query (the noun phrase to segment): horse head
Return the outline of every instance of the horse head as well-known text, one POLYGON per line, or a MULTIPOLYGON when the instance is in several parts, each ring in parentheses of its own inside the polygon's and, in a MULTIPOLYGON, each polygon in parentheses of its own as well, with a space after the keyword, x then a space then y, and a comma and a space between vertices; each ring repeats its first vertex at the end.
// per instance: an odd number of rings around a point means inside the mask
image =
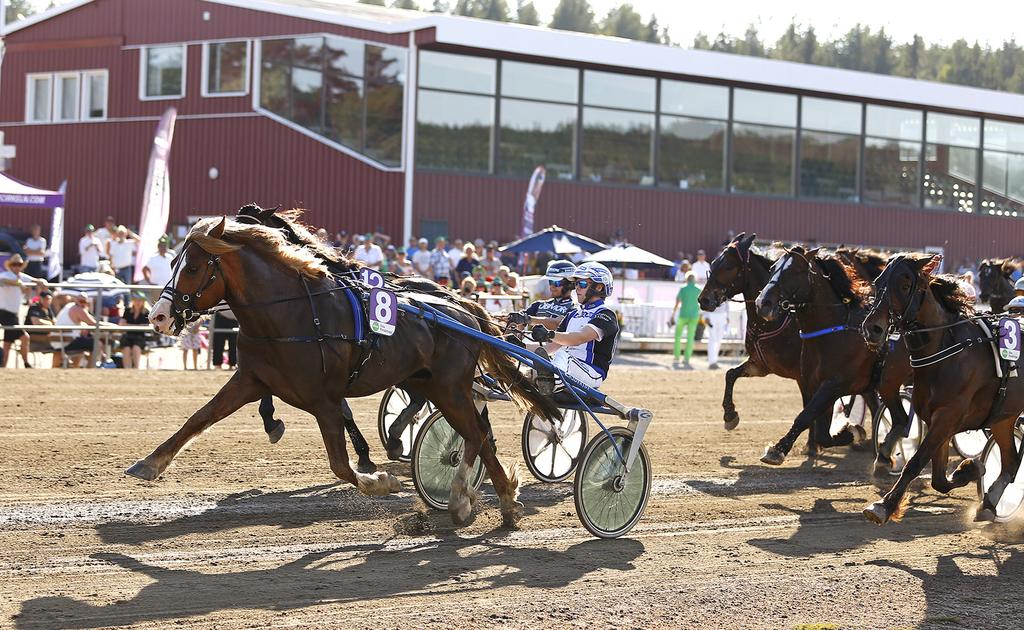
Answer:
POLYGON ((893 326, 903 329, 915 321, 929 283, 929 277, 943 259, 940 255, 918 254, 897 254, 891 258, 875 282, 876 297, 861 327, 862 334, 869 345, 876 347, 882 344, 893 326))
POLYGON ((978 279, 980 290, 980 300, 990 304, 993 298, 1009 298, 1013 296, 1013 284, 1011 276, 1015 268, 1011 259, 986 259, 980 263, 978 271, 978 279))
POLYGON ((713 311, 731 297, 743 291, 745 278, 745 272, 749 267, 751 253, 750 249, 757 234, 753 233, 749 235, 742 233, 729 243, 711 263, 708 281, 698 297, 698 301, 702 309, 706 311, 713 311))
POLYGON ((808 250, 798 245, 789 249, 775 262, 770 271, 770 278, 755 300, 758 315, 768 321, 774 321, 785 311, 792 309, 798 304, 810 302, 812 289, 810 279, 813 269, 811 261, 817 256, 820 248, 808 250))

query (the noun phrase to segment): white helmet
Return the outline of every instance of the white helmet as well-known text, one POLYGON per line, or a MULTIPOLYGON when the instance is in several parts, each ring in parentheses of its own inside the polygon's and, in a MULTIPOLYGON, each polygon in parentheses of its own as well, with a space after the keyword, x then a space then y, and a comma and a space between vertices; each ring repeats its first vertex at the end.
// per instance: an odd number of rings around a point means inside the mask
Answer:
POLYGON ((1024 296, 1018 296, 1014 298, 1007 304, 1006 309, 1009 312, 1020 311, 1024 311, 1024 296))
POLYGON ((576 269, 572 277, 587 279, 595 283, 603 284, 605 287, 605 296, 609 296, 613 294, 614 290, 613 277, 609 269, 601 263, 595 262, 582 262, 576 269))
POLYGON ((1015 282, 1014 286, 1014 290, 1017 291, 1024 291, 1024 277, 1022 277, 1015 282))
POLYGON ((564 260, 555 260, 548 263, 544 277, 549 280, 559 280, 573 277, 576 267, 572 262, 564 260))

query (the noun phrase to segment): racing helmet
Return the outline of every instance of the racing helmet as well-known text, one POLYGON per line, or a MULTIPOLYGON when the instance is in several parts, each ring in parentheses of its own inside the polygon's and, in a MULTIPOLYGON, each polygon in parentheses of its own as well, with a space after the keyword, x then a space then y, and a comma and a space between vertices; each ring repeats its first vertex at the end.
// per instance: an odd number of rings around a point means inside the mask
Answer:
POLYGON ((1024 296, 1017 296, 1008 303, 1006 307, 1007 312, 1018 314, 1024 313, 1024 296))
MULTIPOLYGON (((606 297, 612 295, 614 288, 613 276, 608 268, 602 264, 597 262, 584 262, 577 266, 572 278, 581 278, 589 280, 596 284, 599 283, 604 285, 605 289, 604 296, 606 297)), ((588 287, 588 294, 590 290, 588 287)))
POLYGON ((548 263, 544 277, 548 280, 557 280, 571 278, 576 270, 576 266, 572 262, 564 260, 553 260, 548 263))
POLYGON ((1016 292, 1020 291, 1024 291, 1024 277, 1022 277, 1015 282, 1014 287, 1014 291, 1016 292))

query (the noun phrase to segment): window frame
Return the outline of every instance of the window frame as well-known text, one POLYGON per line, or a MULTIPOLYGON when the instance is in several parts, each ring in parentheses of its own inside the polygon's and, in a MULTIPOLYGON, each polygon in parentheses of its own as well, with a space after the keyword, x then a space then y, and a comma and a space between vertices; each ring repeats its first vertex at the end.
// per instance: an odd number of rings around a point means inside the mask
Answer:
POLYGON ((46 124, 53 123, 54 73, 30 73, 26 74, 25 119, 25 123, 36 124, 46 124), (48 107, 46 119, 38 119, 34 118, 35 105, 36 103, 34 85, 34 81, 45 78, 49 82, 48 97, 49 102, 48 107))
POLYGON ((82 88, 82 72, 56 72, 52 75, 51 92, 51 121, 64 123, 69 122, 76 122, 81 120, 82 88), (64 94, 63 87, 63 79, 72 78, 76 79, 75 111, 73 116, 68 118, 64 118, 61 112, 64 94))
POLYGON ((139 101, 155 101, 184 99, 187 94, 188 43, 166 43, 168 44, 149 45, 140 47, 139 68, 139 101), (181 93, 177 95, 168 95, 150 96, 146 94, 148 63, 148 53, 151 49, 179 47, 182 51, 182 62, 181 93))
POLYGON ((237 38, 233 39, 203 41, 202 45, 201 64, 201 73, 200 96, 204 98, 223 98, 248 96, 251 88, 252 66, 252 39, 237 38), (242 91, 224 92, 209 92, 209 54, 211 45, 220 44, 242 43, 246 43, 244 81, 244 87, 242 91))
POLYGON ((80 72, 79 88, 80 92, 79 115, 79 122, 107 121, 109 114, 109 90, 110 82, 108 69, 95 69, 93 70, 85 70, 80 72), (89 93, 85 88, 87 78, 93 76, 103 76, 105 80, 103 116, 99 117, 92 117, 87 114, 89 93))

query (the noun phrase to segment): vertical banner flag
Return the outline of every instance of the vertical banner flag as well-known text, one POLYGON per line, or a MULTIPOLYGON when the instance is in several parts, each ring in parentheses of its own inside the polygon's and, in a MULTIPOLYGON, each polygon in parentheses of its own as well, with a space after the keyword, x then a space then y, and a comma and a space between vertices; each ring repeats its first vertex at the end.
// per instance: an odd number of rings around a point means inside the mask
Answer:
POLYGON ((539 198, 545 180, 546 170, 544 166, 537 166, 530 179, 527 193, 523 208, 522 237, 528 236, 534 232, 534 217, 536 204, 539 198))
MULTIPOLYGON (((49 249, 47 253, 48 258, 47 279, 57 278, 62 281, 62 271, 64 231, 64 206, 53 207, 49 249)), ((65 180, 62 184, 58 192, 66 198, 66 189, 67 183, 65 180)))
POLYGON ((163 115, 159 121, 150 158, 139 227, 140 240, 137 247, 133 280, 138 283, 144 279, 142 270, 150 258, 157 253, 158 240, 165 234, 169 218, 169 178, 168 163, 176 118, 176 109, 171 107, 163 115))

